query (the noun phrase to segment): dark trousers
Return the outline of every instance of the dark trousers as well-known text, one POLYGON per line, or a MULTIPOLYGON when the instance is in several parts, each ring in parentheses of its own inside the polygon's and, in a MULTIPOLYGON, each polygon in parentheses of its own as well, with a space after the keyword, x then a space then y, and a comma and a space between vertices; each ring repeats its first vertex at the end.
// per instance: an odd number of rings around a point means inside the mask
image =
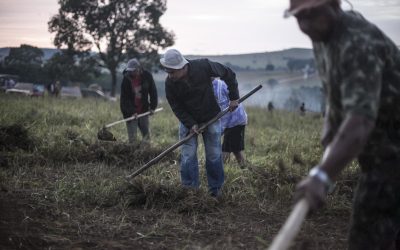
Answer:
POLYGON ((140 118, 139 119, 126 122, 127 126, 128 135, 129 143, 133 143, 136 142, 137 138, 137 128, 139 127, 143 140, 147 141, 150 139, 149 128, 149 116, 145 116, 140 118))
POLYGON ((394 159, 384 160, 379 163, 370 159, 360 158, 359 160, 362 171, 358 184, 353 203, 353 210, 351 226, 349 234, 349 249, 354 250, 383 249, 400 249, 400 244, 395 247, 396 238, 399 244, 400 218, 400 158, 394 159))

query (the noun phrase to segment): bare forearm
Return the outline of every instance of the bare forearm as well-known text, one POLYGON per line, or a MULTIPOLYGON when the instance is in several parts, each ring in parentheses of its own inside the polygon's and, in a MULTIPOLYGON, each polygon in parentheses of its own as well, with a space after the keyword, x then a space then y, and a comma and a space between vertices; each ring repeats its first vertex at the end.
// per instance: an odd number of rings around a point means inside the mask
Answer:
POLYGON ((332 131, 332 126, 330 120, 330 110, 328 106, 327 107, 325 111, 325 114, 323 126, 321 137, 321 143, 324 148, 325 150, 332 141, 332 136, 333 138, 332 131))
POLYGON ((320 168, 328 174, 331 179, 335 179, 344 167, 355 158, 356 158, 366 144, 369 133, 371 132, 374 126, 373 121, 358 115, 353 115, 346 117, 339 129, 339 130, 325 149, 323 157, 320 164, 320 168))

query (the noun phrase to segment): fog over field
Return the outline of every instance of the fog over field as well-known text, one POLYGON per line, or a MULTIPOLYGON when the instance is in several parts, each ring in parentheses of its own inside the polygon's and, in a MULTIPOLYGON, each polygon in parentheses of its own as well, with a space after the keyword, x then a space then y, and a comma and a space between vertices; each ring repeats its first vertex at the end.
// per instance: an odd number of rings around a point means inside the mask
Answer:
MULTIPOLYGON (((322 94, 322 90, 317 76, 313 76, 312 78, 306 79, 289 79, 285 83, 285 78, 278 82, 278 84, 274 86, 268 84, 262 84, 263 88, 260 90, 259 94, 247 100, 245 105, 254 106, 267 107, 268 103, 272 102, 275 108, 294 111, 297 111, 302 103, 304 102, 307 111, 318 112, 322 112, 322 102, 323 98, 322 94)), ((242 85, 239 89, 242 95, 251 90, 250 85, 242 85)))

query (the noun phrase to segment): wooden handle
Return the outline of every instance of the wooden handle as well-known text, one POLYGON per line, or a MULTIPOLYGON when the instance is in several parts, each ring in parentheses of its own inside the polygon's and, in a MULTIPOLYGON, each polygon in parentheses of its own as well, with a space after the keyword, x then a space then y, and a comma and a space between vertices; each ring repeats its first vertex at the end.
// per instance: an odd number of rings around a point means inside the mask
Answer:
MULTIPOLYGON (((108 124, 103 127, 108 128, 117 124, 123 122, 134 120, 145 116, 150 115, 150 112, 146 112, 141 114, 140 114, 135 117, 134 116, 121 120, 108 124)), ((161 108, 156 109, 154 112, 155 113, 163 110, 162 106, 161 108)))
POLYGON ((287 250, 293 240, 298 233, 300 229, 302 223, 306 216, 309 209, 309 205, 306 199, 303 198, 296 204, 292 212, 281 229, 278 234, 273 241, 271 246, 267 249, 272 250, 287 250))
MULTIPOLYGON (((168 148, 157 156, 131 174, 126 176, 127 179, 136 177, 137 176, 150 167, 155 164, 160 160, 166 155, 171 152, 190 139, 196 134, 192 133, 168 148)), ((206 127, 215 122, 228 112, 229 112, 229 108, 226 108, 226 109, 222 111, 209 121, 200 127, 199 130, 200 131, 204 130, 206 127)), ((241 103, 260 89, 262 88, 262 85, 259 85, 238 100, 238 103, 241 103)))

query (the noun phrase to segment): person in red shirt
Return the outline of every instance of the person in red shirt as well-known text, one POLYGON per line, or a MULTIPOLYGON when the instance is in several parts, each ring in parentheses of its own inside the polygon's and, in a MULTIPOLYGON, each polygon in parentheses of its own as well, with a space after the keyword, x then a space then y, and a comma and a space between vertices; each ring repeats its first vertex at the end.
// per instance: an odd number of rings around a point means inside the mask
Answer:
MULTIPOLYGON (((121 85, 120 108, 123 115, 124 119, 144 113, 149 111, 153 113, 157 106, 158 102, 157 90, 155 84, 152 74, 148 71, 142 68, 141 63, 136 59, 134 58, 128 61, 127 67, 123 72, 123 80, 121 85)), ((137 128, 139 127, 143 140, 147 141, 150 139, 149 126, 149 116, 145 116, 140 118, 133 120, 127 122, 128 139, 130 143, 134 143, 137 138, 137 128)))

